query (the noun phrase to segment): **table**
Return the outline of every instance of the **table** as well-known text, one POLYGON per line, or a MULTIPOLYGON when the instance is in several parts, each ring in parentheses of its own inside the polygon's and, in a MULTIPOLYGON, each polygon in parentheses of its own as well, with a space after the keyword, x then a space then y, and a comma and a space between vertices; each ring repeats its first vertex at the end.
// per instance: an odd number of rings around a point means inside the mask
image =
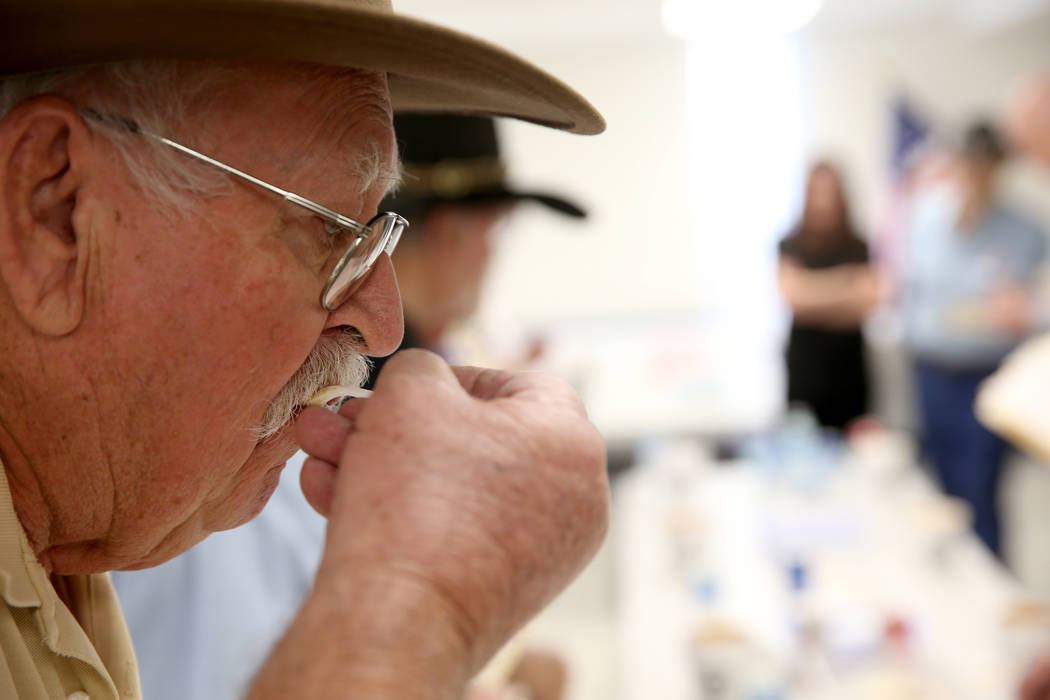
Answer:
POLYGON ((622 478, 614 500, 622 700, 698 700, 851 699, 993 700, 1011 698, 1025 664, 1050 641, 1045 605, 1034 621, 1016 613, 1026 596, 1020 586, 969 531, 964 507, 941 496, 916 463, 913 448, 904 436, 880 432, 845 450, 800 442, 789 435, 735 463, 719 464, 691 441, 668 441, 649 451, 635 471, 622 478))

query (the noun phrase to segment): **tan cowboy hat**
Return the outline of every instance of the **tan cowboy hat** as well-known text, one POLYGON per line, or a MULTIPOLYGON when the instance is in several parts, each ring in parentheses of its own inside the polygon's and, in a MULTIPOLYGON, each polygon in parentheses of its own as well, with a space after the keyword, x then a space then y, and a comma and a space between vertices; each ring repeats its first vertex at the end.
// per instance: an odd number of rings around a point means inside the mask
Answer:
POLYGON ((459 32, 396 14, 389 0, 0 0, 0 77, 122 60, 156 58, 207 59, 246 59, 296 61, 387 71, 394 107, 400 111, 436 111, 514 117, 577 133, 594 134, 604 130, 604 119, 588 101, 559 80, 501 48, 459 32))

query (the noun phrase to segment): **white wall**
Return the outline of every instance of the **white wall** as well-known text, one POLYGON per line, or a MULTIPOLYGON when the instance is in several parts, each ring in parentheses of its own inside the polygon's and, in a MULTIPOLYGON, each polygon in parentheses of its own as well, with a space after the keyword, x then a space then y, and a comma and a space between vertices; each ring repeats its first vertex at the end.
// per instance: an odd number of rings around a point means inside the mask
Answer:
POLYGON ((546 52, 540 62, 583 92, 608 117, 608 131, 599 137, 578 137, 510 121, 503 123, 506 148, 515 180, 522 185, 546 186, 574 196, 590 210, 591 216, 581 225, 535 207, 520 210, 491 278, 489 304, 529 322, 681 309, 693 305, 693 257, 689 227, 689 198, 686 189, 686 130, 684 104, 683 47, 669 40, 609 47, 604 51, 546 52))
MULTIPOLYGON (((681 42, 661 33, 658 24, 659 2, 576 0, 561 3, 505 1, 450 0, 440 3, 413 0, 397 2, 403 10, 477 33, 512 48, 582 91, 607 116, 609 132, 597 137, 577 137, 510 121, 502 126, 514 178, 521 185, 549 186, 577 197, 593 211, 592 219, 580 227, 535 209, 522 211, 515 221, 491 285, 492 305, 523 320, 537 323, 579 317, 675 311, 696 307, 695 252, 689 233, 691 193, 687 190, 685 49, 681 42)), ((922 26, 895 25, 868 32, 863 25, 820 25, 802 34, 799 41, 804 91, 804 147, 807 153, 836 155, 848 169, 859 221, 865 227, 872 220, 886 181, 891 98, 902 90, 943 127, 958 128, 973 114, 997 114, 1018 79, 1041 67, 1050 69, 1050 16, 1045 15, 1008 30, 981 34, 967 24, 926 18, 922 26)), ((1050 214, 1049 198, 1027 195, 1050 214)), ((839 1, 829 9, 838 11, 849 3, 839 1)), ((721 68, 732 76, 733 64, 721 68)), ((770 124, 781 116, 771 112, 770 124)))
POLYGON ((517 52, 572 85, 596 105, 608 120, 608 131, 597 137, 580 137, 506 119, 500 124, 513 182, 522 186, 551 189, 574 197, 592 213, 583 224, 552 215, 538 207, 522 207, 515 217, 492 275, 487 295, 488 305, 504 316, 530 325, 575 318, 652 312, 693 307, 693 254, 688 228, 685 139, 684 47, 659 29, 659 3, 633 0, 506 0, 496 3, 473 0, 410 0, 395 2, 400 10, 486 37, 517 52))
MULTIPOLYGON (((806 148, 813 156, 831 154, 847 168, 857 224, 867 231, 874 230, 887 194, 892 132, 890 104, 895 95, 903 94, 929 119, 942 138, 954 138, 975 117, 998 118, 1019 81, 1036 72, 1050 68, 1050 17, 1044 16, 1007 30, 979 34, 969 27, 944 22, 868 33, 856 31, 845 34, 811 32, 802 42, 806 81, 806 148)), ((872 348, 875 410, 889 423, 904 427, 916 426, 910 367, 901 348, 893 345, 872 348)), ((1050 233, 1050 172, 1029 162, 1014 162, 1003 181, 1005 196, 1041 220, 1050 233)))
MULTIPOLYGON (((690 177, 717 184, 721 193, 743 200, 759 178, 725 177, 701 156, 692 165, 688 158, 689 123, 685 45, 659 31, 657 0, 506 0, 500 4, 478 0, 410 0, 399 7, 481 35, 517 51, 565 80, 591 99, 609 120, 609 132, 598 137, 578 137, 510 121, 501 126, 514 180, 522 186, 548 187, 580 199, 593 214, 580 226, 533 207, 520 210, 507 233, 488 288, 487 307, 509 327, 596 327, 593 352, 606 354, 592 363, 611 369, 593 381, 604 403, 631 406, 633 399, 610 390, 609 383, 651 388, 660 356, 622 358, 616 353, 652 350, 656 343, 614 344, 612 330, 633 334, 650 332, 639 318, 671 318, 687 325, 695 319, 698 350, 689 390, 677 392, 682 404, 644 409, 650 416, 689 413, 692 421, 674 425, 679 429, 725 428, 719 417, 768 414, 769 398, 781 392, 776 376, 780 340, 754 321, 756 313, 775 317, 778 302, 771 283, 757 288, 771 273, 769 251, 761 244, 743 256, 733 231, 710 231, 696 225, 697 193, 690 191, 690 177), (713 290, 701 284, 714 269, 722 280, 713 290), (726 248, 725 255, 710 252, 723 234, 726 248), (752 291, 745 306, 739 302, 741 289, 752 291), (735 413, 723 408, 730 399, 738 402, 735 413)), ((1006 30, 978 34, 971 23, 954 24, 935 13, 923 15, 923 26, 880 23, 876 31, 860 23, 819 23, 797 37, 802 84, 800 153, 836 156, 848 172, 859 225, 869 228, 887 184, 892 97, 902 90, 944 128, 958 128, 975 114, 997 114, 1019 78, 1050 67, 1050 16, 1046 13, 1006 30)), ((1033 208, 1042 210, 1050 227, 1050 178, 1029 168, 1010 188, 1033 208)), ((780 192, 765 191, 751 198, 755 207, 777 207, 799 195, 799 176, 786 174, 780 192)), ((715 67, 746 90, 755 82, 730 59, 715 67)), ((880 382, 901 397, 907 384, 898 365, 880 382)), ((780 125, 785 115, 772 103, 764 122, 772 129, 780 125)), ((621 411, 613 422, 620 427, 646 421, 621 411)), ((776 231, 748 233, 767 237, 772 247, 776 231)), ((671 393, 676 378, 660 375, 671 393)), ((762 131, 763 120, 741 114, 762 131)), ((842 10, 847 0, 834 0, 830 9, 842 10)), ((732 112, 732 99, 714 105, 732 112)), ((683 366, 687 347, 674 361, 683 366)), ((898 3, 903 14, 912 4, 898 3)))
MULTIPOLYGON (((807 147, 812 154, 829 153, 836 155, 848 166, 861 225, 870 222, 885 186, 890 146, 890 99, 902 93, 949 135, 962 129, 973 116, 998 117, 1019 81, 1039 70, 1050 69, 1050 16, 1045 15, 1002 32, 978 33, 968 27, 945 22, 873 32, 853 31, 842 34, 826 31, 807 34, 802 44, 806 79, 807 147)), ((1026 197, 1029 206, 1041 208, 1050 222, 1050 194, 1044 197, 1026 197)))

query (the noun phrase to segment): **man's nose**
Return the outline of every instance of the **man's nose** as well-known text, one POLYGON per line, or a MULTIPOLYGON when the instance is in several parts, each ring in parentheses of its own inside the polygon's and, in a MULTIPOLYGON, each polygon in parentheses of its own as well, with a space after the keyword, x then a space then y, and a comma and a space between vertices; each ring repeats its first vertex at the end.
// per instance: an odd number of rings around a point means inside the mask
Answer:
POLYGON ((402 339, 404 326, 401 301, 393 266, 388 255, 384 253, 378 259, 363 284, 341 305, 334 311, 330 313, 326 327, 352 326, 360 332, 366 344, 359 352, 375 356, 385 356, 397 349, 402 339))

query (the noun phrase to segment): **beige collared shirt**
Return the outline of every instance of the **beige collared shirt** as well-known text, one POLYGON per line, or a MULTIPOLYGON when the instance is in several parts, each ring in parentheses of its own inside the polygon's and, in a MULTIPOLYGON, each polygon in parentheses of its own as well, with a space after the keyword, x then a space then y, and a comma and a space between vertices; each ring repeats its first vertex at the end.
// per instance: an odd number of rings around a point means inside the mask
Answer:
POLYGON ((129 635, 108 574, 57 576, 49 577, 33 553, 14 510, 5 471, 0 463, 0 597, 4 601, 0 608, 0 698, 26 700, 141 700, 137 666, 129 635))

